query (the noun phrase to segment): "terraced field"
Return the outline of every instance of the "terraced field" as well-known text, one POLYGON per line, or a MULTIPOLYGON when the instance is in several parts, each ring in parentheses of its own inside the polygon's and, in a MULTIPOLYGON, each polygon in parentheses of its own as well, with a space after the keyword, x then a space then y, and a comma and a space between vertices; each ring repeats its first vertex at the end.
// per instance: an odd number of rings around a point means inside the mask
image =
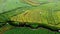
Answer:
MULTIPOLYGON (((37 29, 36 34, 37 34, 37 32, 40 32, 40 34, 41 34, 41 32, 44 32, 45 33, 45 31, 46 31, 46 34, 51 34, 47 32, 47 31, 52 32, 52 31, 49 31, 49 30, 54 30, 54 31, 57 31, 58 30, 59 31, 60 30, 60 5, 59 4, 60 4, 60 1, 59 0, 7 0, 5 1, 5 0, 0 0, 0 34, 4 34, 4 32, 13 28, 15 28, 18 27, 19 30, 21 29, 23 31, 23 29, 25 30, 26 29, 29 30, 30 32, 29 33, 31 33, 31 31, 33 32, 35 32, 35 30, 34 31, 33 30, 30 31, 30 29, 29 28, 25 28, 25 27, 29 27, 33 29, 35 28, 35 29, 37 28, 38 29, 38 26, 40 28, 40 27, 44 27, 40 29, 39 30, 41 30, 41 31, 39 31, 37 29), (20 26, 22 27, 23 26, 24 28, 22 28, 22 29, 20 28, 20 26), (48 31, 47 29, 49 29, 48 31), (43 29, 46 28, 46 29, 43 29), (46 30, 44 31, 44 30, 46 30), (19 28, 20 28, 20 29, 19 28), (43 30, 43 31, 42 31, 43 30)), ((52 33, 52 34, 60 34, 60 33, 58 33, 56 32, 56 33, 52 33)), ((20 31, 18 34, 21 33, 20 31)), ((22 33, 25 33, 25 32, 22 32, 22 33)), ((34 34, 34 33, 32 33, 32 34, 34 34)), ((28 34, 27 32, 26 32, 28 34)), ((14 33, 15 34, 15 33, 14 33)), ((39 34, 39 33, 38 34, 39 34)))

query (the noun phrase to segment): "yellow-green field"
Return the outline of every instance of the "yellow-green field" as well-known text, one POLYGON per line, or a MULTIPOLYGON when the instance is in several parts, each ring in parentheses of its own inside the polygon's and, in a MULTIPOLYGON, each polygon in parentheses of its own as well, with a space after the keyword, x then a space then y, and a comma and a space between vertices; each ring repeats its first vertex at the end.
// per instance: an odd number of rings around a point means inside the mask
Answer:
POLYGON ((56 30, 59 30, 60 31, 60 0, 0 0, 0 34, 29 34, 30 33, 30 34, 60 34, 60 33, 57 32, 55 32, 56 30), (23 22, 23 27, 21 26, 21 27, 19 27, 20 25, 22 25, 23 22), (35 28, 36 30, 31 30, 32 27, 32 29, 35 28), (50 31, 50 30, 54 30, 54 31, 50 31), (40 27, 43 27, 43 28, 40 28, 40 27), (47 30, 47 29, 50 29, 50 30, 47 30), (45 30, 44 28, 46 28, 45 30), (22 32, 22 31, 24 31, 22 32), (18 25, 18 26, 17 26, 18 25), (28 27, 27 26, 28 26, 28 27), (39 27, 39 28, 38 27, 39 27), (13 28, 14 28, 14 29, 13 28), (16 29, 15 29, 16 28, 16 29), (37 28, 37 29, 36 28, 37 28), (12 29, 12 30, 11 30, 12 29), (28 31, 27 31, 28 30, 28 31))

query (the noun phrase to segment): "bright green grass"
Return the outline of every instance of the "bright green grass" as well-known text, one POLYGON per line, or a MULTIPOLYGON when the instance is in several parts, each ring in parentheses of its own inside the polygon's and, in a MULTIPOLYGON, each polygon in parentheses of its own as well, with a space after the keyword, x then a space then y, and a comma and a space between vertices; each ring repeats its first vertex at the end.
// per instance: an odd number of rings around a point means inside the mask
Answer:
POLYGON ((2 13, 6 11, 8 11, 14 9, 18 7, 22 7, 27 6, 29 5, 27 4, 22 3, 20 0, 0 0, 0 13, 2 13))

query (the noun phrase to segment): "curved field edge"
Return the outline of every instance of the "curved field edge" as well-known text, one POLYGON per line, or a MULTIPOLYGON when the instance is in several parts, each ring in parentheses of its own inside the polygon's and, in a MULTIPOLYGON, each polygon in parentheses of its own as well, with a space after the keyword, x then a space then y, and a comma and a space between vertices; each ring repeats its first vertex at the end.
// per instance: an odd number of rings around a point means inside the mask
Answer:
MULTIPOLYGON (((52 34, 60 34, 59 32, 51 31, 45 28, 41 28, 41 27, 37 29, 34 30, 34 29, 32 29, 28 27, 15 27, 8 24, 6 24, 6 25, 0 28, 0 34, 7 34, 8 33, 8 34, 13 34, 14 33, 14 34, 25 34, 25 33, 28 33, 31 34, 31 32, 36 32, 36 33, 41 34, 41 33, 44 34, 44 33, 48 34, 48 33, 52 33, 52 34), (16 29, 18 29, 17 31, 16 29), (24 32, 26 32, 24 33, 24 32), (43 33, 44 32, 44 33, 43 33)), ((37 24, 35 23, 36 26, 37 24)), ((31 24, 30 24, 31 25, 31 24)), ((34 33, 33 34, 34 34, 34 33)))
POLYGON ((14 9, 1 13, 0 14, 0 22, 5 22, 9 20, 11 16, 12 17, 15 16, 24 12, 25 12, 25 10, 27 10, 29 6, 24 6, 26 7, 18 7, 14 9), (24 9, 24 8, 25 8, 25 9, 24 9))
MULTIPOLYGON (((26 13, 24 13, 11 17, 11 21, 15 21, 15 24, 20 24, 18 22, 25 24, 24 23, 31 23, 31 24, 37 23, 39 25, 40 24, 40 26, 45 27, 45 28, 48 28, 53 30, 59 30, 60 29, 60 26, 59 26, 60 24, 58 24, 56 25, 55 23, 58 23, 59 21, 54 22, 55 20, 52 17, 56 18, 57 17, 57 15, 49 16, 50 15, 50 12, 46 10, 44 11, 44 10, 40 10, 40 8, 38 7, 37 8, 32 8, 33 9, 27 10, 27 12, 26 13), (52 18, 52 20, 48 20, 49 21, 49 23, 46 20, 52 18), (42 12, 41 15, 40 15, 40 11, 42 12), (29 21, 30 17, 32 20, 29 21), (49 15, 47 15, 47 12, 49 12, 48 14, 49 14, 49 15), (47 19, 46 16, 49 16, 47 19), (36 22, 34 22, 34 19, 35 19, 36 22), (43 15, 44 17, 40 16, 43 15), (35 16, 37 19, 35 19, 35 16), (23 21, 20 21, 20 19, 23 21), (50 21, 53 23, 50 23, 50 21), (31 13, 33 13, 31 14, 31 13), (24 15, 24 14, 26 14, 24 15), (25 16, 27 16, 25 17, 25 16), (42 20, 44 20, 42 21, 42 20), (38 16, 38 17, 37 17, 38 16), (56 16, 56 17, 55 16, 56 16), (33 19, 34 18, 34 19, 33 19), (40 21, 41 20, 41 21, 40 21), (16 22, 17 21, 17 22, 16 22)), ((57 18, 57 21, 59 17, 57 18)), ((55 14, 55 13, 52 13, 55 14)), ((14 22, 13 23, 14 24, 14 22)), ((60 12, 59 13, 60 13, 60 12)), ((59 15, 58 15, 59 16, 59 15)))
POLYGON ((50 31, 50 30, 43 28, 39 28, 35 30, 33 30, 27 27, 16 27, 16 28, 9 30, 3 33, 6 34, 60 34, 59 32, 50 31))
POLYGON ((16 21, 12 23, 11 22, 8 24, 18 27, 29 27, 33 29, 37 29, 41 27, 54 31, 59 31, 60 29, 59 27, 49 24, 41 23, 42 24, 38 23, 32 23, 28 22, 30 23, 26 22, 22 23, 23 22, 16 22, 16 21))

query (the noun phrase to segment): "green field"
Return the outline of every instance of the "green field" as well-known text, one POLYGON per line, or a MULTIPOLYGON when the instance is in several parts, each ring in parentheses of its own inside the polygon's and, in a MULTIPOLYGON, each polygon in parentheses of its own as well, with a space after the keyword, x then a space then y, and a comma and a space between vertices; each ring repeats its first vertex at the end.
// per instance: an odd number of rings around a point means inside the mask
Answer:
POLYGON ((18 27, 11 30, 5 32, 4 34, 60 34, 59 32, 54 32, 47 29, 41 28, 34 30, 31 29, 27 27, 22 27, 18 28, 18 27))
POLYGON ((60 29, 60 0, 0 0, 0 22, 4 22, 1 24, 1 23, 0 23, 0 26, 2 26, 2 27, 0 27, 0 34, 60 34, 60 32, 56 32, 56 31, 51 31, 52 30, 46 29, 46 26, 47 28, 50 28, 54 30, 60 29), (41 25, 44 26, 45 28, 41 27, 37 29, 36 30, 32 29, 30 27, 25 27, 25 26, 24 27, 19 27, 17 26, 17 27, 10 25, 8 23, 6 24, 6 21, 12 20, 11 21, 16 21, 12 23, 15 24, 19 25, 20 23, 25 23, 31 26, 34 28, 34 27, 37 27, 38 25, 41 25), (3 26, 2 24, 6 24, 6 25, 3 26))

